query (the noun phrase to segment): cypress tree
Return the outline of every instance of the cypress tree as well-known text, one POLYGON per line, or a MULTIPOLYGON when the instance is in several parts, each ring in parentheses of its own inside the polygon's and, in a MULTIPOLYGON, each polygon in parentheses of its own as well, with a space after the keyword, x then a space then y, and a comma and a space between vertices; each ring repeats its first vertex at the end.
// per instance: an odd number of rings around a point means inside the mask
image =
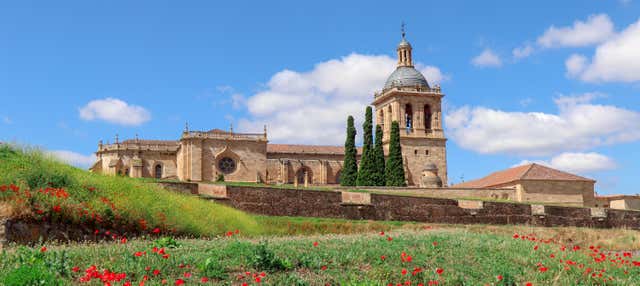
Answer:
POLYGON ((375 140, 374 150, 375 172, 375 186, 383 186, 386 184, 385 179, 385 162, 383 146, 383 131, 380 125, 376 125, 375 140))
POLYGON ((357 151, 355 146, 355 142, 356 130, 354 126, 354 120, 352 116, 349 116, 347 122, 347 134, 345 144, 345 149, 344 164, 343 168, 341 172, 341 176, 340 181, 342 186, 355 186, 357 178, 357 168, 356 155, 357 151))
POLYGON ((390 138, 389 157, 386 166, 385 172, 386 186, 405 186, 405 178, 402 155, 401 147, 400 142, 400 136, 399 125, 397 121, 393 121, 392 124, 390 138))
POLYGON ((376 169, 374 155, 373 145, 372 122, 372 110, 371 106, 367 106, 365 114, 365 120, 362 126, 364 135, 363 142, 363 148, 362 155, 358 172, 357 181, 358 186, 376 186, 376 169))

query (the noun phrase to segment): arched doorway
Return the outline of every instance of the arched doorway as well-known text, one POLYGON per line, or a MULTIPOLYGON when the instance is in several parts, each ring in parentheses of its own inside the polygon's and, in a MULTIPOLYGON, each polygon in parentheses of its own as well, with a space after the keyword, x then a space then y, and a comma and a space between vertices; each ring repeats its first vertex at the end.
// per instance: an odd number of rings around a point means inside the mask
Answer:
POLYGON ((161 164, 156 164, 156 165, 154 169, 154 177, 158 179, 161 179, 163 174, 163 168, 161 164))
POLYGON ((342 171, 340 170, 336 172, 335 175, 335 182, 336 184, 340 184, 341 182, 341 175, 342 171))
POLYGON ((307 180, 308 184, 312 184, 313 180, 313 175, 311 170, 309 167, 303 166, 296 172, 296 176, 295 178, 298 184, 304 184, 305 182, 305 177, 307 177, 307 180))

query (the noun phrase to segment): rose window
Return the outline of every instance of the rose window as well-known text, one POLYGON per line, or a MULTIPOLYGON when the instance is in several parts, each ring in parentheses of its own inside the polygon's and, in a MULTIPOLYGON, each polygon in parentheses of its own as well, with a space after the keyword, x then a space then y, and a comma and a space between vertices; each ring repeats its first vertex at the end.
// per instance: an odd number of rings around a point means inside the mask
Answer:
POLYGON ((219 170, 226 174, 232 173, 236 168, 236 163, 233 159, 228 157, 224 157, 218 161, 218 166, 219 170))

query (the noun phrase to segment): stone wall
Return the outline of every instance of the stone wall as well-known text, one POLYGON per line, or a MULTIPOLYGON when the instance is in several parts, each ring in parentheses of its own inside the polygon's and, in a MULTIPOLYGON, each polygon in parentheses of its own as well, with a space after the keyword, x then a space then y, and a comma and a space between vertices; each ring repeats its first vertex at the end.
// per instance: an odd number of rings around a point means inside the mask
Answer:
POLYGON ((541 226, 572 226, 605 228, 610 227, 621 227, 640 229, 640 212, 608 209, 533 205, 515 203, 471 201, 441 198, 416 197, 385 194, 359 193, 363 196, 343 195, 343 192, 333 191, 316 191, 260 187, 249 187, 227 186, 226 198, 216 198, 217 201, 248 212, 259 214, 279 216, 297 216, 337 218, 363 220, 383 220, 414 221, 434 223, 487 224, 527 224, 541 226))
MULTIPOLYGON (((458 198, 462 199, 475 198, 484 198, 494 200, 502 200, 517 201, 515 190, 515 188, 483 188, 479 189, 471 188, 422 188, 404 187, 400 188, 386 187, 357 187, 358 189, 370 191, 370 192, 396 194, 421 196, 443 198, 458 198)), ((335 186, 337 190, 347 191, 355 187, 347 187, 335 186)))
POLYGON ((552 203, 591 207, 596 205, 594 194, 594 182, 584 181, 571 181, 549 180, 522 180, 520 182, 522 193, 522 202, 552 203))

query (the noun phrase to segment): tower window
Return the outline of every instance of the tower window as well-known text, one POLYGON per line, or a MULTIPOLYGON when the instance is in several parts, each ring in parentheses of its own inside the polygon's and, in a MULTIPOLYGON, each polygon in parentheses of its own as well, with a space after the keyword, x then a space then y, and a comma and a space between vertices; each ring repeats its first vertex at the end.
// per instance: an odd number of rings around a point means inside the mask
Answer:
POLYGON ((405 120, 406 126, 405 124, 406 131, 407 133, 411 133, 411 131, 413 128, 413 113, 411 104, 406 104, 405 109, 405 120))
POLYGON ((416 148, 414 151, 414 155, 418 156, 416 155, 418 155, 418 151, 416 148))
POLYGON ((425 150, 425 155, 429 156, 427 155, 429 155, 429 150, 425 150))
POLYGON ((431 109, 429 105, 425 105, 424 108, 424 127, 426 130, 430 130, 432 126, 431 127, 432 115, 431 109))

